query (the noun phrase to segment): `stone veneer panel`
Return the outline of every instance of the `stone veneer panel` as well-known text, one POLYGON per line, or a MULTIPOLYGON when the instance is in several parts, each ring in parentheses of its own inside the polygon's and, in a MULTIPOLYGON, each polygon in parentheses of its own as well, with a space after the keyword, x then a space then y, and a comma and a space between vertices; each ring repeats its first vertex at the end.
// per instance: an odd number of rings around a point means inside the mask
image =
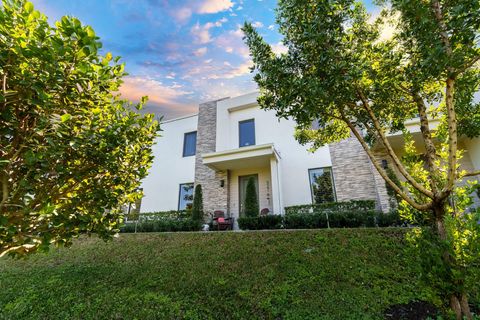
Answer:
POLYGON ((372 165, 367 155, 358 141, 353 136, 337 143, 330 145, 330 151, 337 201, 362 200, 377 200, 377 207, 380 208, 378 204, 376 182, 372 170, 372 165))
POLYGON ((205 214, 212 214, 214 210, 221 210, 228 212, 229 195, 228 188, 229 183, 228 178, 228 172, 217 172, 204 165, 202 155, 208 153, 216 151, 216 126, 217 104, 217 100, 200 104, 199 108, 195 166, 195 185, 200 184, 202 185, 204 208, 205 214), (224 180, 224 187, 221 187, 221 180, 224 180))

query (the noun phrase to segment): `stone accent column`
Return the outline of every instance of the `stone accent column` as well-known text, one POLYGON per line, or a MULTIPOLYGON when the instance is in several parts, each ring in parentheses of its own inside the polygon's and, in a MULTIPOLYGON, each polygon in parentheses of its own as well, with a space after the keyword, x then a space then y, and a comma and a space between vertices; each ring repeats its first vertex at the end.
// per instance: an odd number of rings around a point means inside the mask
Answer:
POLYGON ((200 104, 199 108, 197 137, 195 167, 195 185, 200 184, 202 185, 204 208, 205 214, 212 214, 214 210, 222 210, 227 213, 229 210, 228 187, 229 183, 228 178, 228 172, 217 172, 204 165, 202 155, 208 153, 216 151, 216 126, 217 104, 218 100, 200 104), (222 188, 221 184, 221 180, 225 180, 222 188))
POLYGON ((372 165, 368 156, 354 136, 329 146, 332 164, 332 168, 337 199, 337 201, 362 200, 377 200, 377 196, 375 180, 372 171, 372 165))

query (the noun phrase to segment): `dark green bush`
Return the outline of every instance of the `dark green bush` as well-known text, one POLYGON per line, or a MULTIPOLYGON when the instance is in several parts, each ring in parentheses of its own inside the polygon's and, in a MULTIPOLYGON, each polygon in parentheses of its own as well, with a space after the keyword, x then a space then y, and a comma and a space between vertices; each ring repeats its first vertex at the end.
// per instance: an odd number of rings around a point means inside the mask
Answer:
POLYGON ((343 212, 347 211, 356 212, 360 212, 371 211, 375 209, 375 200, 353 200, 355 201, 336 202, 316 204, 310 204, 293 206, 285 207, 285 211, 286 215, 293 214, 309 213, 320 212, 326 212, 324 211, 333 212, 338 211, 343 212))
POLYGON ((265 215, 267 216, 249 217, 242 217, 238 218, 238 222, 240 229, 245 230, 257 230, 274 229, 278 229, 282 228, 283 216, 279 215, 265 215))
POLYGON ((135 225, 135 223, 129 223, 120 228, 120 232, 125 233, 130 233, 135 232, 135 226, 137 232, 165 232, 188 231, 197 231, 201 230, 202 223, 200 221, 189 218, 166 218, 160 219, 140 222, 135 225))
POLYGON ((379 227, 401 226, 402 226, 406 223, 405 222, 400 216, 397 210, 387 213, 379 212, 376 217, 376 222, 379 227))
POLYGON ((284 216, 284 227, 288 229, 305 229, 322 228, 326 228, 328 227, 326 214, 322 213, 313 213, 311 214, 290 214, 284 216))
POLYGON ((195 188, 195 190, 192 209, 192 219, 198 221, 203 221, 204 216, 203 199, 202 188, 200 184, 198 184, 195 188))
POLYGON ((255 181, 253 177, 250 177, 247 183, 244 204, 244 212, 245 216, 250 217, 258 217, 259 213, 259 205, 257 196, 257 192, 255 184, 255 181))

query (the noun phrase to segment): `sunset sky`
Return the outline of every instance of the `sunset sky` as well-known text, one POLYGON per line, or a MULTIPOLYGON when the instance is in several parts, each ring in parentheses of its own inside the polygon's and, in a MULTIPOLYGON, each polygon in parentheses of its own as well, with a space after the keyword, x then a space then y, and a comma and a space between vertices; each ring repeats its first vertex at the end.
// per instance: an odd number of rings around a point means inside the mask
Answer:
MULTIPOLYGON (((78 18, 84 23, 92 26, 103 43, 102 53, 110 52, 115 56, 121 56, 129 74, 121 90, 123 96, 136 102, 142 95, 149 95, 149 100, 147 110, 163 116, 167 119, 195 113, 199 103, 223 97, 239 95, 257 90, 249 70, 250 60, 247 48, 243 43, 240 27, 245 21, 252 22, 277 53, 284 51, 275 21, 276 0, 69 0, 32 0, 36 8, 46 14, 52 22, 57 20, 64 15, 72 15, 78 18)), ((366 4, 369 11, 375 11, 369 0, 366 4)))

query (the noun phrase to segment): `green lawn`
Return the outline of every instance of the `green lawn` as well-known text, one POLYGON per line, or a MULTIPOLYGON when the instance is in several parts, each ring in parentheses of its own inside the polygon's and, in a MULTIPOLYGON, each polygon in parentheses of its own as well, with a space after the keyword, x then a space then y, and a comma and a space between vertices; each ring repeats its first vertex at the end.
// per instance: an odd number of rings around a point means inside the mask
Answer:
POLYGON ((403 237, 405 230, 393 229, 345 229, 329 230, 220 233, 122 234, 112 242, 106 243, 94 238, 87 238, 76 241, 72 247, 52 251, 48 254, 37 254, 25 260, 0 259, 0 318, 11 319, 202 319, 212 318, 251 319, 255 318, 276 319, 381 319, 383 310, 390 304, 404 303, 416 298, 425 298, 425 292, 419 284, 411 262, 407 262, 403 252, 404 246, 403 237))

